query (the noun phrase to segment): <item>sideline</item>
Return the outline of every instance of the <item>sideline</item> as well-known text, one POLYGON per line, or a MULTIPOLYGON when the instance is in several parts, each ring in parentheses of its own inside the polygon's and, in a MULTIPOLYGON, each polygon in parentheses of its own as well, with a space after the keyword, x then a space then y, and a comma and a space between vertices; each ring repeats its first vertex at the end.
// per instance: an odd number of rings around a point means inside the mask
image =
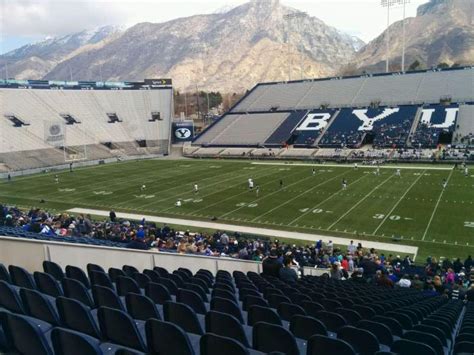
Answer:
MULTIPOLYGON (((140 220, 144 218, 148 221, 159 223, 163 223, 210 229, 221 230, 257 235, 269 236, 281 238, 304 240, 314 242, 320 239, 327 243, 330 239, 334 243, 340 245, 347 245, 351 239, 355 243, 362 243, 363 247, 409 254, 413 254, 415 260, 418 252, 418 247, 388 243, 363 240, 359 240, 355 238, 344 238, 297 232, 284 231, 280 230, 228 224, 202 221, 173 218, 128 213, 116 212, 117 218, 136 220, 140 220)), ((109 217, 109 211, 80 208, 68 209, 68 212, 75 213, 90 214, 98 216, 109 217)))
MULTIPOLYGON (((282 163, 274 162, 276 163, 268 162, 252 162, 251 165, 278 165, 290 167, 293 166, 302 166, 311 167, 315 166, 322 167, 329 167, 350 168, 354 168, 354 164, 326 164, 306 163, 302 163, 280 162, 282 163)), ((399 166, 395 165, 380 165, 379 168, 382 169, 395 169, 420 170, 451 170, 454 168, 450 165, 445 167, 430 167, 419 165, 415 165, 411 166, 403 165, 399 166)), ((375 165, 366 165, 358 164, 358 169, 375 169, 378 167, 375 165)))

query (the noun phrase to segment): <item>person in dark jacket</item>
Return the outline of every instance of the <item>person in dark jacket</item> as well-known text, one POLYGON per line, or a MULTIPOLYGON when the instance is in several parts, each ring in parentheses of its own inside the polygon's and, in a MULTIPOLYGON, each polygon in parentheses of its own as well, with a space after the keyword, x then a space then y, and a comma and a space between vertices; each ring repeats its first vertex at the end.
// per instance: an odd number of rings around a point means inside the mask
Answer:
POLYGON ((278 278, 279 276, 279 272, 282 267, 281 263, 278 259, 278 254, 276 249, 272 249, 270 252, 269 256, 263 260, 262 267, 263 271, 261 272, 265 275, 272 276, 278 278))
POLYGON ((285 282, 289 282, 293 283, 297 281, 298 277, 296 271, 292 268, 293 264, 291 256, 285 256, 284 260, 284 264, 282 268, 280 268, 279 272, 279 276, 281 280, 285 282))

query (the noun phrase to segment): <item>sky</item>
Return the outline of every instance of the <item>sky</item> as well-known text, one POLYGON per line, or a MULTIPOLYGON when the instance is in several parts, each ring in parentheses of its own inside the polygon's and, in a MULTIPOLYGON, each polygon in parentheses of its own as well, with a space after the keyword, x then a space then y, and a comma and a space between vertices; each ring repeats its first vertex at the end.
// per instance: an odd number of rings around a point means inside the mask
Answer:
MULTIPOLYGON (((48 37, 59 36, 107 25, 123 25, 128 27, 140 22, 162 22, 177 18, 200 14, 208 14, 226 10, 247 2, 246 0, 225 0, 221 1, 213 0, 0 0, 0 54, 5 53, 26 44, 43 40, 48 37)), ((328 24, 368 42, 376 37, 386 28, 387 20, 387 9, 380 6, 380 0, 280 0, 282 4, 298 9, 319 18, 328 24)), ((415 16, 417 7, 429 0, 411 0, 406 6, 407 17, 415 16)), ((403 12, 401 6, 397 6, 391 9, 391 23, 402 19, 403 12)))

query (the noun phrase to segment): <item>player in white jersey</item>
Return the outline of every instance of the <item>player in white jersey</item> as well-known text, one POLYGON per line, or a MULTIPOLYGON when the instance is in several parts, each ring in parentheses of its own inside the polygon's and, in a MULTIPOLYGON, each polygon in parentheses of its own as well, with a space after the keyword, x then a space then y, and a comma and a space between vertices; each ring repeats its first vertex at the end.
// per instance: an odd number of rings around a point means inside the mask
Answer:
POLYGON ((357 170, 358 168, 358 164, 356 163, 354 163, 354 169, 357 170))
POLYGON ((256 185, 256 197, 260 196, 259 195, 259 191, 260 191, 259 185, 256 185))
POLYGON ((181 200, 177 200, 177 202, 175 204, 176 207, 181 207, 182 203, 181 204, 181 200))
POLYGON ((55 182, 56 184, 59 183, 59 176, 57 175, 55 175, 55 182))
POLYGON ((401 171, 398 167, 398 169, 396 169, 396 171, 395 175, 399 177, 401 177, 401 171))
POLYGON ((316 174, 316 170, 314 167, 312 170, 312 176, 315 176, 316 174))
POLYGON ((144 183, 141 187, 141 191, 145 191, 146 190, 146 186, 144 183))
POLYGON ((342 189, 345 190, 347 189, 347 180, 344 178, 342 181, 342 189))
POLYGON ((199 191, 199 188, 197 183, 195 183, 194 186, 194 192, 196 195, 199 191))
POLYGON ((447 185, 447 180, 445 179, 443 179, 442 183, 443 189, 446 189, 447 185))
POLYGON ((464 168, 464 174, 467 178, 469 175, 469 170, 467 166, 464 168))
POLYGON ((378 165, 374 173, 376 176, 380 176, 380 168, 378 165))
POLYGON ((253 190, 254 184, 253 179, 251 178, 248 179, 248 184, 249 190, 253 190))

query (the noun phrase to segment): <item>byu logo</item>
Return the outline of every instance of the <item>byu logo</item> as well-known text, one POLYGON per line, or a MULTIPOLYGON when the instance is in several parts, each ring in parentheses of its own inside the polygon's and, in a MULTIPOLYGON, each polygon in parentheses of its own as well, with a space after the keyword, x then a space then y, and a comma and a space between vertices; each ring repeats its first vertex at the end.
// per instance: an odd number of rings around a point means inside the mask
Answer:
POLYGON ((460 108, 445 108, 445 114, 444 121, 440 123, 436 124, 432 123, 432 118, 433 114, 437 109, 423 109, 421 119, 421 123, 425 124, 429 127, 446 129, 454 125, 459 109, 460 108))
POLYGON ((308 114, 302 123, 297 129, 299 131, 309 131, 316 130, 314 131, 320 130, 327 126, 328 122, 331 117, 331 113, 314 113, 312 114, 308 114))
POLYGON ((186 139, 190 137, 191 135, 191 130, 187 128, 179 128, 175 130, 175 136, 179 139, 186 139))
POLYGON ((51 135, 57 135, 61 133, 61 127, 59 125, 55 124, 51 126, 49 130, 51 135))
POLYGON ((373 130, 373 124, 378 121, 382 120, 391 115, 395 113, 399 112, 400 108, 385 108, 383 112, 380 114, 376 116, 371 118, 367 117, 367 114, 368 110, 366 109, 355 110, 352 112, 357 118, 363 122, 363 124, 357 129, 360 131, 369 131, 373 130))

